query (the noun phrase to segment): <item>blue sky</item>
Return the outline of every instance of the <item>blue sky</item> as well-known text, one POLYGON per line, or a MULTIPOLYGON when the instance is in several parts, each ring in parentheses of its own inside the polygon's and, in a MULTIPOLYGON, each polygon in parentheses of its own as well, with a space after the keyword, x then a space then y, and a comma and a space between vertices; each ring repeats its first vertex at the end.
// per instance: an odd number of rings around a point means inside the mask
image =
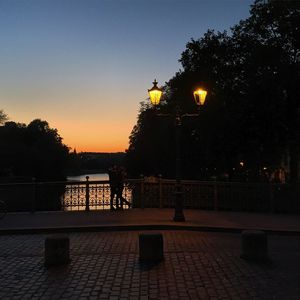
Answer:
POLYGON ((97 151, 124 151, 128 144, 128 137, 135 123, 139 107, 139 102, 147 98, 147 89, 151 87, 154 77, 162 84, 170 79, 180 68, 178 60, 190 38, 198 39, 209 29, 226 30, 249 16, 250 0, 163 0, 159 1, 131 0, 0 0, 0 109, 4 109, 12 121, 28 123, 35 118, 47 119, 51 126, 58 129, 66 144, 78 150, 97 151))

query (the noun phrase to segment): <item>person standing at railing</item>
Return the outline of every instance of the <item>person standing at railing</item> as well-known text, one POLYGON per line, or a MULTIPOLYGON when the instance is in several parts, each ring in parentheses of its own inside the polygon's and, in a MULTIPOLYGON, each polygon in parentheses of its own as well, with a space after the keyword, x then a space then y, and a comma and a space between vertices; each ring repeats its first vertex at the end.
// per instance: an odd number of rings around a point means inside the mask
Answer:
POLYGON ((129 208, 131 205, 132 204, 123 197, 124 183, 126 175, 126 173, 124 167, 120 166, 118 167, 117 168, 117 197, 116 202, 117 208, 123 209, 123 206, 124 202, 129 208))
POLYGON ((113 207, 114 198, 116 198, 116 209, 123 209, 123 205, 124 203, 130 207, 131 206, 130 202, 129 202, 123 197, 124 181, 126 174, 124 168, 120 166, 113 166, 113 167, 109 169, 110 191, 111 189, 110 198, 110 208, 111 210, 115 210, 114 205, 113 207))

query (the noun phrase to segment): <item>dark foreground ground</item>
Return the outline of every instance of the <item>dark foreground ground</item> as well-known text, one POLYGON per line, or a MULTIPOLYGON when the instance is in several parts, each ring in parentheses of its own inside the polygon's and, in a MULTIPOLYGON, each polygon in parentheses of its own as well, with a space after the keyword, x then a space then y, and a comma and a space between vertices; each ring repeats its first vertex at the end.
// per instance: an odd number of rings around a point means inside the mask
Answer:
POLYGON ((0 299, 222 299, 300 299, 300 217, 296 215, 286 215, 194 210, 185 210, 186 222, 176 223, 172 221, 174 209, 134 209, 132 210, 112 212, 106 211, 75 212, 71 213, 60 212, 14 213, 6 215, 0 222, 0 299), (268 232, 270 262, 265 263, 257 263, 246 261, 240 258, 241 233, 242 229, 260 229, 268 232), (63 231, 70 239, 71 262, 67 266, 45 269, 44 264, 44 242, 47 235, 63 231), (138 237, 141 232, 159 232, 163 234, 165 259, 160 263, 152 265, 139 262, 138 237))
POLYGON ((69 233, 71 252, 71 262, 67 266, 45 269, 44 264, 44 241, 47 234, 0 235, 0 299, 186 299, 300 299, 300 236, 293 236, 269 234, 269 252, 271 260, 267 263, 255 263, 246 261, 240 258, 240 233, 207 232, 180 230, 160 230, 164 237, 165 257, 163 262, 153 265, 140 263, 138 252, 138 233, 150 231, 125 231, 69 233))
POLYGON ((0 220, 0 234, 27 233, 56 232, 59 230, 72 232, 97 230, 96 231, 144 229, 177 229, 222 231, 233 232, 239 232, 244 229, 256 229, 265 230, 269 232, 280 234, 300 235, 300 215, 278 214, 246 212, 212 211, 208 211, 196 209, 185 209, 184 211, 186 222, 173 222, 174 209, 166 209, 149 208, 145 209, 134 209, 112 212, 105 210, 99 211, 61 212, 10 213, 0 220))

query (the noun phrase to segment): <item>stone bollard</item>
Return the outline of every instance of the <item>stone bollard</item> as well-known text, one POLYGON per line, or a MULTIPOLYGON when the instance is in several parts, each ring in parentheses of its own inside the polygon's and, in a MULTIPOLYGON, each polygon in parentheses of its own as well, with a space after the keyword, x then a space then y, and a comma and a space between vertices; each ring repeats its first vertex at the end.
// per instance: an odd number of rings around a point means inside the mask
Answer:
POLYGON ((70 259, 69 254, 69 237, 68 237, 64 235, 54 235, 46 238, 45 243, 45 265, 48 267, 61 265, 69 263, 70 259))
POLYGON ((140 234, 139 237, 139 257, 140 261, 147 262, 157 262, 163 260, 164 257, 163 252, 163 238, 162 234, 140 234))
POLYGON ((263 261, 268 259, 268 246, 267 235, 264 231, 254 230, 244 230, 242 233, 242 249, 241 258, 249 260, 263 261))

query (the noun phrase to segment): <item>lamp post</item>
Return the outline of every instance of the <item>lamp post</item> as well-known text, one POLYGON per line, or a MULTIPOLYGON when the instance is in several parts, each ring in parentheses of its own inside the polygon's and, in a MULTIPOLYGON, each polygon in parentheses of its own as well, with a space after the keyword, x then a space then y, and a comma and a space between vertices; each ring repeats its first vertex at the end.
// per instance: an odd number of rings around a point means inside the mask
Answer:
MULTIPOLYGON (((181 131, 182 119, 185 117, 192 117, 199 116, 199 114, 192 114, 182 113, 179 105, 176 105, 174 114, 171 115, 175 117, 175 126, 176 160, 175 167, 176 169, 175 174, 176 178, 175 195, 175 210, 173 220, 177 222, 181 222, 185 221, 183 210, 183 196, 181 178, 181 131)), ((153 83, 153 87, 150 89, 148 91, 152 105, 156 107, 159 105, 162 94, 162 90, 157 86, 158 82, 157 83, 156 78, 153 83)), ((199 88, 193 92, 195 103, 199 106, 204 105, 207 93, 206 89, 199 88)), ((170 116, 170 114, 161 114, 157 113, 157 115, 162 116, 170 116)))

